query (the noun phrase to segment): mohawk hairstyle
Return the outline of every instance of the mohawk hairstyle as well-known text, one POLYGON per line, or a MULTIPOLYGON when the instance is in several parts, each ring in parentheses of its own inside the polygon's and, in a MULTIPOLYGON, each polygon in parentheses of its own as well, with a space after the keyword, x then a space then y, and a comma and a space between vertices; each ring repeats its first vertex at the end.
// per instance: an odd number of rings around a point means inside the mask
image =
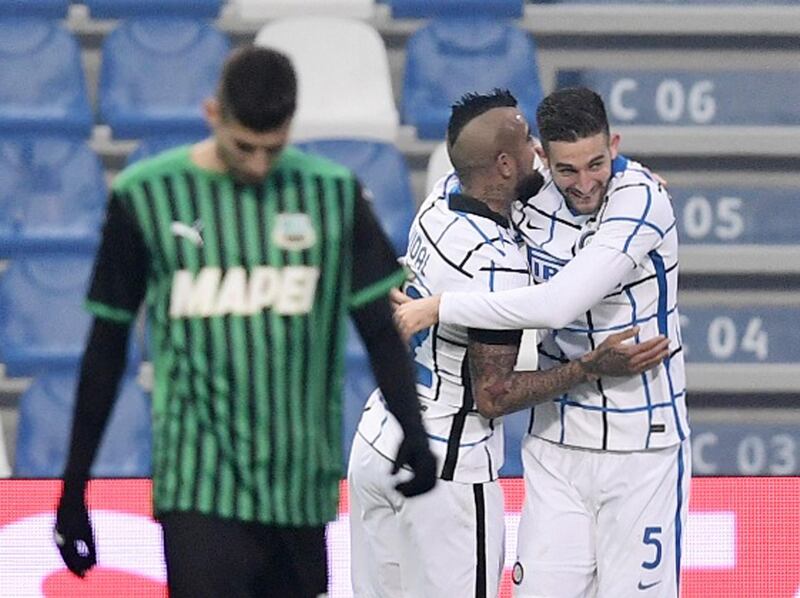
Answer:
POLYGON ((542 100, 537 109, 537 122, 540 138, 545 146, 551 141, 573 142, 602 133, 609 134, 609 126, 605 108, 602 98, 596 92, 584 87, 560 89, 550 94, 542 100))
POLYGON ((492 109, 503 107, 517 107, 518 102, 508 89, 494 88, 490 94, 467 93, 452 105, 452 110, 447 131, 447 141, 448 147, 453 147, 464 127, 475 118, 492 109))

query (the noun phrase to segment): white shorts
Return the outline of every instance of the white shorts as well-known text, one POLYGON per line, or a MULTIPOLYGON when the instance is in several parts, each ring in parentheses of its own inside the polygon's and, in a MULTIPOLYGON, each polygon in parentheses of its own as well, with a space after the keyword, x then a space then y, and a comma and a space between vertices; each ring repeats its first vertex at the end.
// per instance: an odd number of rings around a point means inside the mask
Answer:
POLYGON ((687 517, 690 477, 690 451, 689 440, 669 448, 636 452, 599 451, 566 447, 528 435, 523 442, 522 452, 526 495, 518 532, 518 558, 511 572, 516 596, 530 598, 613 598, 633 596, 639 598, 677 598, 682 545, 687 517))
POLYGON ((351 450, 348 470, 351 547, 351 578, 356 598, 441 598, 459 596, 496 598, 503 568, 504 548, 504 509, 502 489, 497 481, 480 484, 467 484, 439 480, 433 491, 407 500, 393 488, 402 476, 390 476, 391 461, 372 448, 357 432, 351 450))

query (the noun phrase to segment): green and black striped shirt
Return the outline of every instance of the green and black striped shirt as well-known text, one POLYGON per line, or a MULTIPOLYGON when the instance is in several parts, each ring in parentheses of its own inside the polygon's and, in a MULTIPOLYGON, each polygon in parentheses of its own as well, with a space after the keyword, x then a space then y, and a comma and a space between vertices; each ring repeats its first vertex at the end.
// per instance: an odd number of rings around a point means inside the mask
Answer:
POLYGON ((97 317, 131 323, 142 300, 147 303, 155 377, 153 396, 153 490, 155 513, 190 510, 240 520, 292 526, 320 525, 335 518, 341 469, 341 412, 342 360, 348 311, 385 294, 404 277, 353 173, 343 167, 292 148, 286 149, 262 185, 241 185, 228 176, 201 169, 190 160, 188 147, 182 147, 128 167, 114 182, 87 306, 97 317))

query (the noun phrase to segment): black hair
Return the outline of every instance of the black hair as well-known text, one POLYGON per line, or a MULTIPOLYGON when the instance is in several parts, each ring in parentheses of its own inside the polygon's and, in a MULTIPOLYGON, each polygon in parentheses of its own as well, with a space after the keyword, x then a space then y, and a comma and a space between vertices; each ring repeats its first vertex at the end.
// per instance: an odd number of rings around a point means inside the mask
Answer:
POLYGON ((252 131, 263 132, 272 130, 280 126, 295 113, 297 101, 297 82, 294 69, 288 57, 274 49, 250 45, 234 51, 225 62, 217 91, 217 97, 220 103, 222 119, 233 120, 252 131))
POLYGON ((609 134, 609 126, 605 108, 602 98, 596 92, 584 87, 558 89, 544 98, 537 108, 536 119, 540 138, 544 145, 553 141, 573 142, 602 133, 609 134))
POLYGON ((475 118, 494 108, 507 107, 517 107, 518 102, 508 89, 494 88, 490 94, 469 93, 465 94, 453 105, 447 131, 447 141, 449 147, 453 147, 464 127, 475 118))

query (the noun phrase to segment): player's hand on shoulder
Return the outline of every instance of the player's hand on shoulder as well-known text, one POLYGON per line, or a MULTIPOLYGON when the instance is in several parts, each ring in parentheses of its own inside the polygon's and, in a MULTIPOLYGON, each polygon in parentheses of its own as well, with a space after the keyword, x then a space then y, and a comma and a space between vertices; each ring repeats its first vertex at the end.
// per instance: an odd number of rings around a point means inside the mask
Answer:
POLYGON ((635 337, 639 331, 638 326, 610 335, 595 349, 581 358, 580 363, 585 372, 591 377, 610 376, 619 377, 636 375, 658 366, 661 362, 669 356, 669 339, 660 335, 641 342, 625 342, 635 337))
POLYGON ((407 497, 417 496, 429 491, 435 486, 437 478, 437 470, 436 459, 429 447, 427 438, 424 433, 410 435, 406 434, 400 446, 391 472, 394 476, 404 465, 413 471, 413 477, 403 482, 398 483, 395 487, 400 493, 407 497))
POLYGON ((63 561, 69 570, 79 577, 84 577, 88 570, 96 564, 96 551, 92 528, 87 508, 82 496, 76 498, 69 496, 65 493, 61 497, 57 510, 55 526, 53 532, 53 537, 63 561))

